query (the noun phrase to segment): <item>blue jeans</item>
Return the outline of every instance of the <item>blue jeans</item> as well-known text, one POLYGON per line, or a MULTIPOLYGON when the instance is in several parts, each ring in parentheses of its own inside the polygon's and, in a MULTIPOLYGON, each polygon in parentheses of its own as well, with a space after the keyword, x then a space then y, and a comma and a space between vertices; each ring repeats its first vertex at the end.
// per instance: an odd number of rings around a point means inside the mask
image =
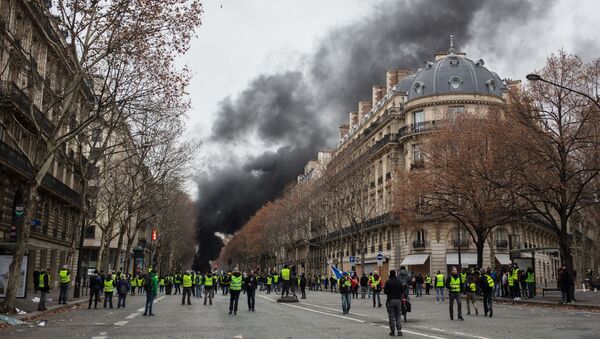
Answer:
POLYGON ((529 298, 533 298, 534 296, 534 283, 527 283, 528 295, 529 298))
POLYGON ((422 285, 418 284, 416 286, 416 296, 418 297, 422 297, 422 285))
POLYGON ((197 298, 201 298, 202 296, 202 285, 196 285, 196 289, 195 296, 197 298))
POLYGON ((145 310, 144 314, 152 314, 152 306, 155 296, 153 292, 148 291, 146 294, 146 301, 145 310))
POLYGON ((342 306, 343 313, 349 313, 349 312, 351 305, 351 294, 341 294, 342 306))
POLYGON ((377 301, 377 305, 382 305, 381 302, 380 296, 380 292, 379 292, 375 290, 372 291, 373 295, 373 307, 377 306, 376 305, 376 301, 377 301))
POLYGON ((501 295, 501 287, 500 283, 496 283, 494 287, 494 291, 493 293, 494 297, 500 297, 501 295))
POLYGON ((444 287, 436 287, 436 302, 438 302, 439 301, 444 302, 444 287))

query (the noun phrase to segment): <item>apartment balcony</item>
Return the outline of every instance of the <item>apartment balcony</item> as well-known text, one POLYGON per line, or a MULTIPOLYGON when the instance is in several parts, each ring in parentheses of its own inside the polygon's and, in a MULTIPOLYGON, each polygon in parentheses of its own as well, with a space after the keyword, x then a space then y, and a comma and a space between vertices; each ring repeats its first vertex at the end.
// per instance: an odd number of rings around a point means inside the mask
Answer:
POLYGON ((413 243, 413 248, 416 249, 424 249, 426 246, 426 242, 424 241, 414 240, 413 243))
POLYGON ((378 140, 369 150, 370 155, 374 154, 378 152, 387 145, 391 143, 397 143, 399 140, 398 134, 386 134, 386 135, 381 138, 383 139, 378 140))
POLYGON ((425 121, 404 126, 399 129, 398 134, 399 139, 401 139, 414 135, 429 132, 438 128, 443 125, 444 121, 440 120, 433 120, 429 121, 425 121))
POLYGON ((464 239, 458 240, 454 239, 456 240, 452 240, 452 246, 455 247, 465 247, 465 248, 470 246, 470 242, 468 239, 464 239))
POLYGON ((496 247, 499 248, 508 248, 508 240, 496 240, 496 247))
MULTIPOLYGON (((17 172, 26 177, 30 176, 32 172, 31 165, 25 155, 0 140, 0 162, 4 163, 7 167, 14 169, 17 172)), ((46 189, 58 196, 69 202, 75 206, 80 206, 81 199, 80 194, 72 189, 55 177, 47 173, 42 180, 42 186, 46 189)))
POLYGON ((55 128, 54 124, 32 103, 28 95, 13 82, 11 81, 0 81, 0 99, 4 105, 7 101, 16 107, 27 117, 33 122, 34 119, 45 135, 50 135, 54 132, 55 128), (33 113, 33 118, 31 116, 33 113))

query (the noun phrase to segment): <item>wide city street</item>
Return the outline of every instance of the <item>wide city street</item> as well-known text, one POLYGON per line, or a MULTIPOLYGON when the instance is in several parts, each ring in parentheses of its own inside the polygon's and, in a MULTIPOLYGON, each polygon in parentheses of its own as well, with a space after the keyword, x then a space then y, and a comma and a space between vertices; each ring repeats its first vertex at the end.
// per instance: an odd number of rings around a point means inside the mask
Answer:
MULTIPOLYGON (((33 327, 21 326, 0 330, 0 337, 5 338, 144 338, 368 338, 388 338, 387 314, 384 308, 373 308, 370 299, 353 299, 350 314, 342 315, 339 295, 326 292, 309 292, 308 299, 292 304, 276 303, 277 295, 257 292, 256 312, 248 312, 246 296, 241 294, 238 315, 228 315, 228 296, 217 295, 212 306, 205 306, 197 299, 192 300, 192 306, 181 305, 181 297, 159 295, 154 305, 155 317, 142 316, 145 296, 128 297, 127 309, 98 309, 87 310, 87 306, 45 318, 45 326, 39 326, 36 321, 32 322, 33 327)), ((435 296, 412 297, 413 308, 403 328, 404 337, 413 338, 594 338, 600 337, 600 313, 519 305, 494 305, 494 318, 482 317, 482 304, 478 303, 480 316, 468 316, 463 308, 465 321, 451 321, 448 316, 448 303, 435 304, 435 296)))

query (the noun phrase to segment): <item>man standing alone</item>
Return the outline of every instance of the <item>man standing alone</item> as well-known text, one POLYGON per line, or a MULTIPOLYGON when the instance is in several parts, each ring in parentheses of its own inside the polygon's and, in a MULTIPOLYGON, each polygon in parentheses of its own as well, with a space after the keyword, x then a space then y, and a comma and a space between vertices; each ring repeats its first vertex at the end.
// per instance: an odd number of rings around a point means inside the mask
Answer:
POLYGON ((39 272, 38 281, 38 289, 41 293, 40 298, 40 300, 38 304, 38 311, 48 310, 45 306, 46 299, 47 293, 48 293, 50 288, 49 287, 50 277, 48 272, 49 270, 48 268, 46 271, 42 270, 39 272))
POLYGON ((455 300, 457 304, 458 316, 458 320, 464 320, 462 316, 461 295, 464 286, 461 281, 461 278, 458 274, 457 267, 453 266, 451 275, 447 278, 446 283, 446 287, 449 291, 449 309, 450 319, 454 321, 453 312, 453 306, 455 300))
POLYGON ((257 284, 257 279, 252 270, 249 275, 246 277, 245 281, 246 293, 247 291, 248 310, 254 312, 255 310, 255 295, 257 284))
POLYGON ((338 285, 341 296, 343 314, 348 314, 351 306, 351 282, 348 273, 344 271, 343 276, 339 281, 338 285))
POLYGON ((389 274, 389 278, 386 282, 384 288, 384 293, 387 297, 386 304, 389 320, 390 331, 389 335, 392 337, 397 329, 397 336, 402 336, 401 328, 402 330, 400 315, 401 317, 402 298, 404 294, 408 294, 408 285, 403 283, 396 277, 396 273, 394 270, 390 270, 389 274))
POLYGON ((61 269, 59 271, 59 277, 60 289, 59 300, 58 304, 67 304, 68 286, 69 288, 71 276, 70 278, 70 272, 67 267, 67 265, 63 265, 61 269))
POLYGON ((152 309, 154 299, 158 291, 158 280, 155 274, 151 271, 145 276, 144 282, 146 293, 146 300, 145 311, 143 315, 154 316, 152 309))

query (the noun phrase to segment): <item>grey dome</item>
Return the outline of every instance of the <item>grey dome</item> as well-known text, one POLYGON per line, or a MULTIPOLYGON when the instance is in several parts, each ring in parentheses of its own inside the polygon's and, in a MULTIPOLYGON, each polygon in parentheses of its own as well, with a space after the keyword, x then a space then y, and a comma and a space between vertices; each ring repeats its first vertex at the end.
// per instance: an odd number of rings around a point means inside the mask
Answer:
POLYGON ((500 97, 505 88, 504 84, 497 74, 488 70, 481 59, 476 62, 457 54, 452 53, 439 59, 434 62, 427 62, 424 68, 420 69, 413 77, 408 77, 402 80, 398 83, 397 90, 408 93, 408 100, 412 100, 418 98, 433 95, 456 94, 475 94, 490 95, 500 97))

